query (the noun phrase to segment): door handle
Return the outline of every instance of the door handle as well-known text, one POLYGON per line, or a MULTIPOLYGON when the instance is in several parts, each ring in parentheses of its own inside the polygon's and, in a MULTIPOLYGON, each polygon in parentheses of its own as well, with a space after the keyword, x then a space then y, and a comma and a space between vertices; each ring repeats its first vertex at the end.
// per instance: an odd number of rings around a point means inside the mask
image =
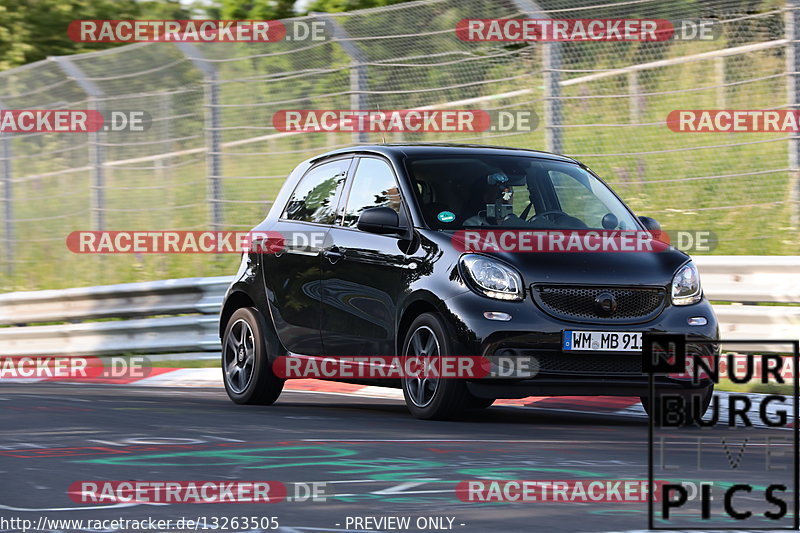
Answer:
POLYGON ((339 246, 333 246, 329 248, 322 251, 322 255, 329 260, 331 264, 335 264, 336 262, 344 257, 344 253, 340 251, 339 246))

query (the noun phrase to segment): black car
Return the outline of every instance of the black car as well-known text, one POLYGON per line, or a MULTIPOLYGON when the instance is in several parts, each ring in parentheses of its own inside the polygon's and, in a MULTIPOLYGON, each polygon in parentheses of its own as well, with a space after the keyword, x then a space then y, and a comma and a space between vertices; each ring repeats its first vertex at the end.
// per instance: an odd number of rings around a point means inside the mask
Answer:
MULTIPOLYGON (((697 271, 688 256, 679 250, 616 252, 612 250, 518 253, 511 250, 467 251, 454 238, 466 230, 559 231, 656 231, 659 223, 647 217, 636 217, 614 192, 584 165, 567 157, 525 149, 449 144, 386 144, 339 149, 305 161, 290 174, 266 218, 253 232, 279 232, 287 241, 275 254, 256 250, 243 254, 241 266, 226 295, 220 319, 224 382, 228 394, 235 403, 270 404, 277 399, 285 382, 272 369, 278 357, 446 355, 480 356, 494 362, 527 358, 535 363, 530 373, 467 379, 407 378, 369 382, 374 385, 402 387, 409 410, 418 418, 448 418, 463 409, 488 407, 496 398, 520 398, 532 395, 597 395, 640 396, 647 409, 648 379, 642 372, 641 333, 660 332, 686 335, 689 350, 717 353, 718 326, 712 307, 703 295, 697 271)), ((700 398, 705 411, 712 394, 711 382, 659 376, 657 389, 700 398)))

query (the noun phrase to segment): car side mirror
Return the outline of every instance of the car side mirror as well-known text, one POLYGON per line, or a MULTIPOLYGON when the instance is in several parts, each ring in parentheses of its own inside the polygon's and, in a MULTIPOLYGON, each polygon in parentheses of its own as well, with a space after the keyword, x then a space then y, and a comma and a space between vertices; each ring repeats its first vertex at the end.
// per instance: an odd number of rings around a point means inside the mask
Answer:
POLYGON ((650 217, 644 216, 639 216, 638 218, 645 228, 647 230, 651 232, 661 232, 661 227, 660 223, 656 220, 650 217))
POLYGON ((401 227, 398 213, 389 207, 376 207, 365 209, 360 215, 357 222, 357 228, 362 231, 379 234, 391 234, 404 232, 405 228, 401 227))

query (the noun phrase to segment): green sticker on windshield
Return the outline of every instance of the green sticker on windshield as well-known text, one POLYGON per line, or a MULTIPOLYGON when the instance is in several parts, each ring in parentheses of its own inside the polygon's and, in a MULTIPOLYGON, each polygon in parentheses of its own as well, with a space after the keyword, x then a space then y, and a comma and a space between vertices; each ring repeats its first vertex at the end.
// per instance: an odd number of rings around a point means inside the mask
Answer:
POLYGON ((455 215, 453 212, 447 211, 443 211, 438 213, 437 217, 439 221, 446 223, 453 222, 455 219, 455 215))

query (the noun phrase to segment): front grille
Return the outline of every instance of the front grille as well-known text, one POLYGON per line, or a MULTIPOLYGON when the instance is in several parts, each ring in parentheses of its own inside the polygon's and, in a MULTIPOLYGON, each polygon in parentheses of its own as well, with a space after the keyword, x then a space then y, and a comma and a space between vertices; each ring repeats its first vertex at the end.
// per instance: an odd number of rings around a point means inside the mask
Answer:
POLYGON ((614 354, 576 354, 554 353, 536 353, 534 356, 538 362, 540 374, 557 373, 599 374, 606 375, 611 374, 642 375, 642 356, 638 353, 620 355, 614 354))
POLYGON ((665 302, 665 292, 663 288, 591 287, 576 286, 534 285, 532 289, 533 298, 539 307, 551 316, 570 321, 594 323, 612 323, 616 324, 644 322, 655 318, 663 309, 665 302), (616 301, 616 309, 612 312, 602 312, 595 300, 603 293, 610 293, 616 301))

